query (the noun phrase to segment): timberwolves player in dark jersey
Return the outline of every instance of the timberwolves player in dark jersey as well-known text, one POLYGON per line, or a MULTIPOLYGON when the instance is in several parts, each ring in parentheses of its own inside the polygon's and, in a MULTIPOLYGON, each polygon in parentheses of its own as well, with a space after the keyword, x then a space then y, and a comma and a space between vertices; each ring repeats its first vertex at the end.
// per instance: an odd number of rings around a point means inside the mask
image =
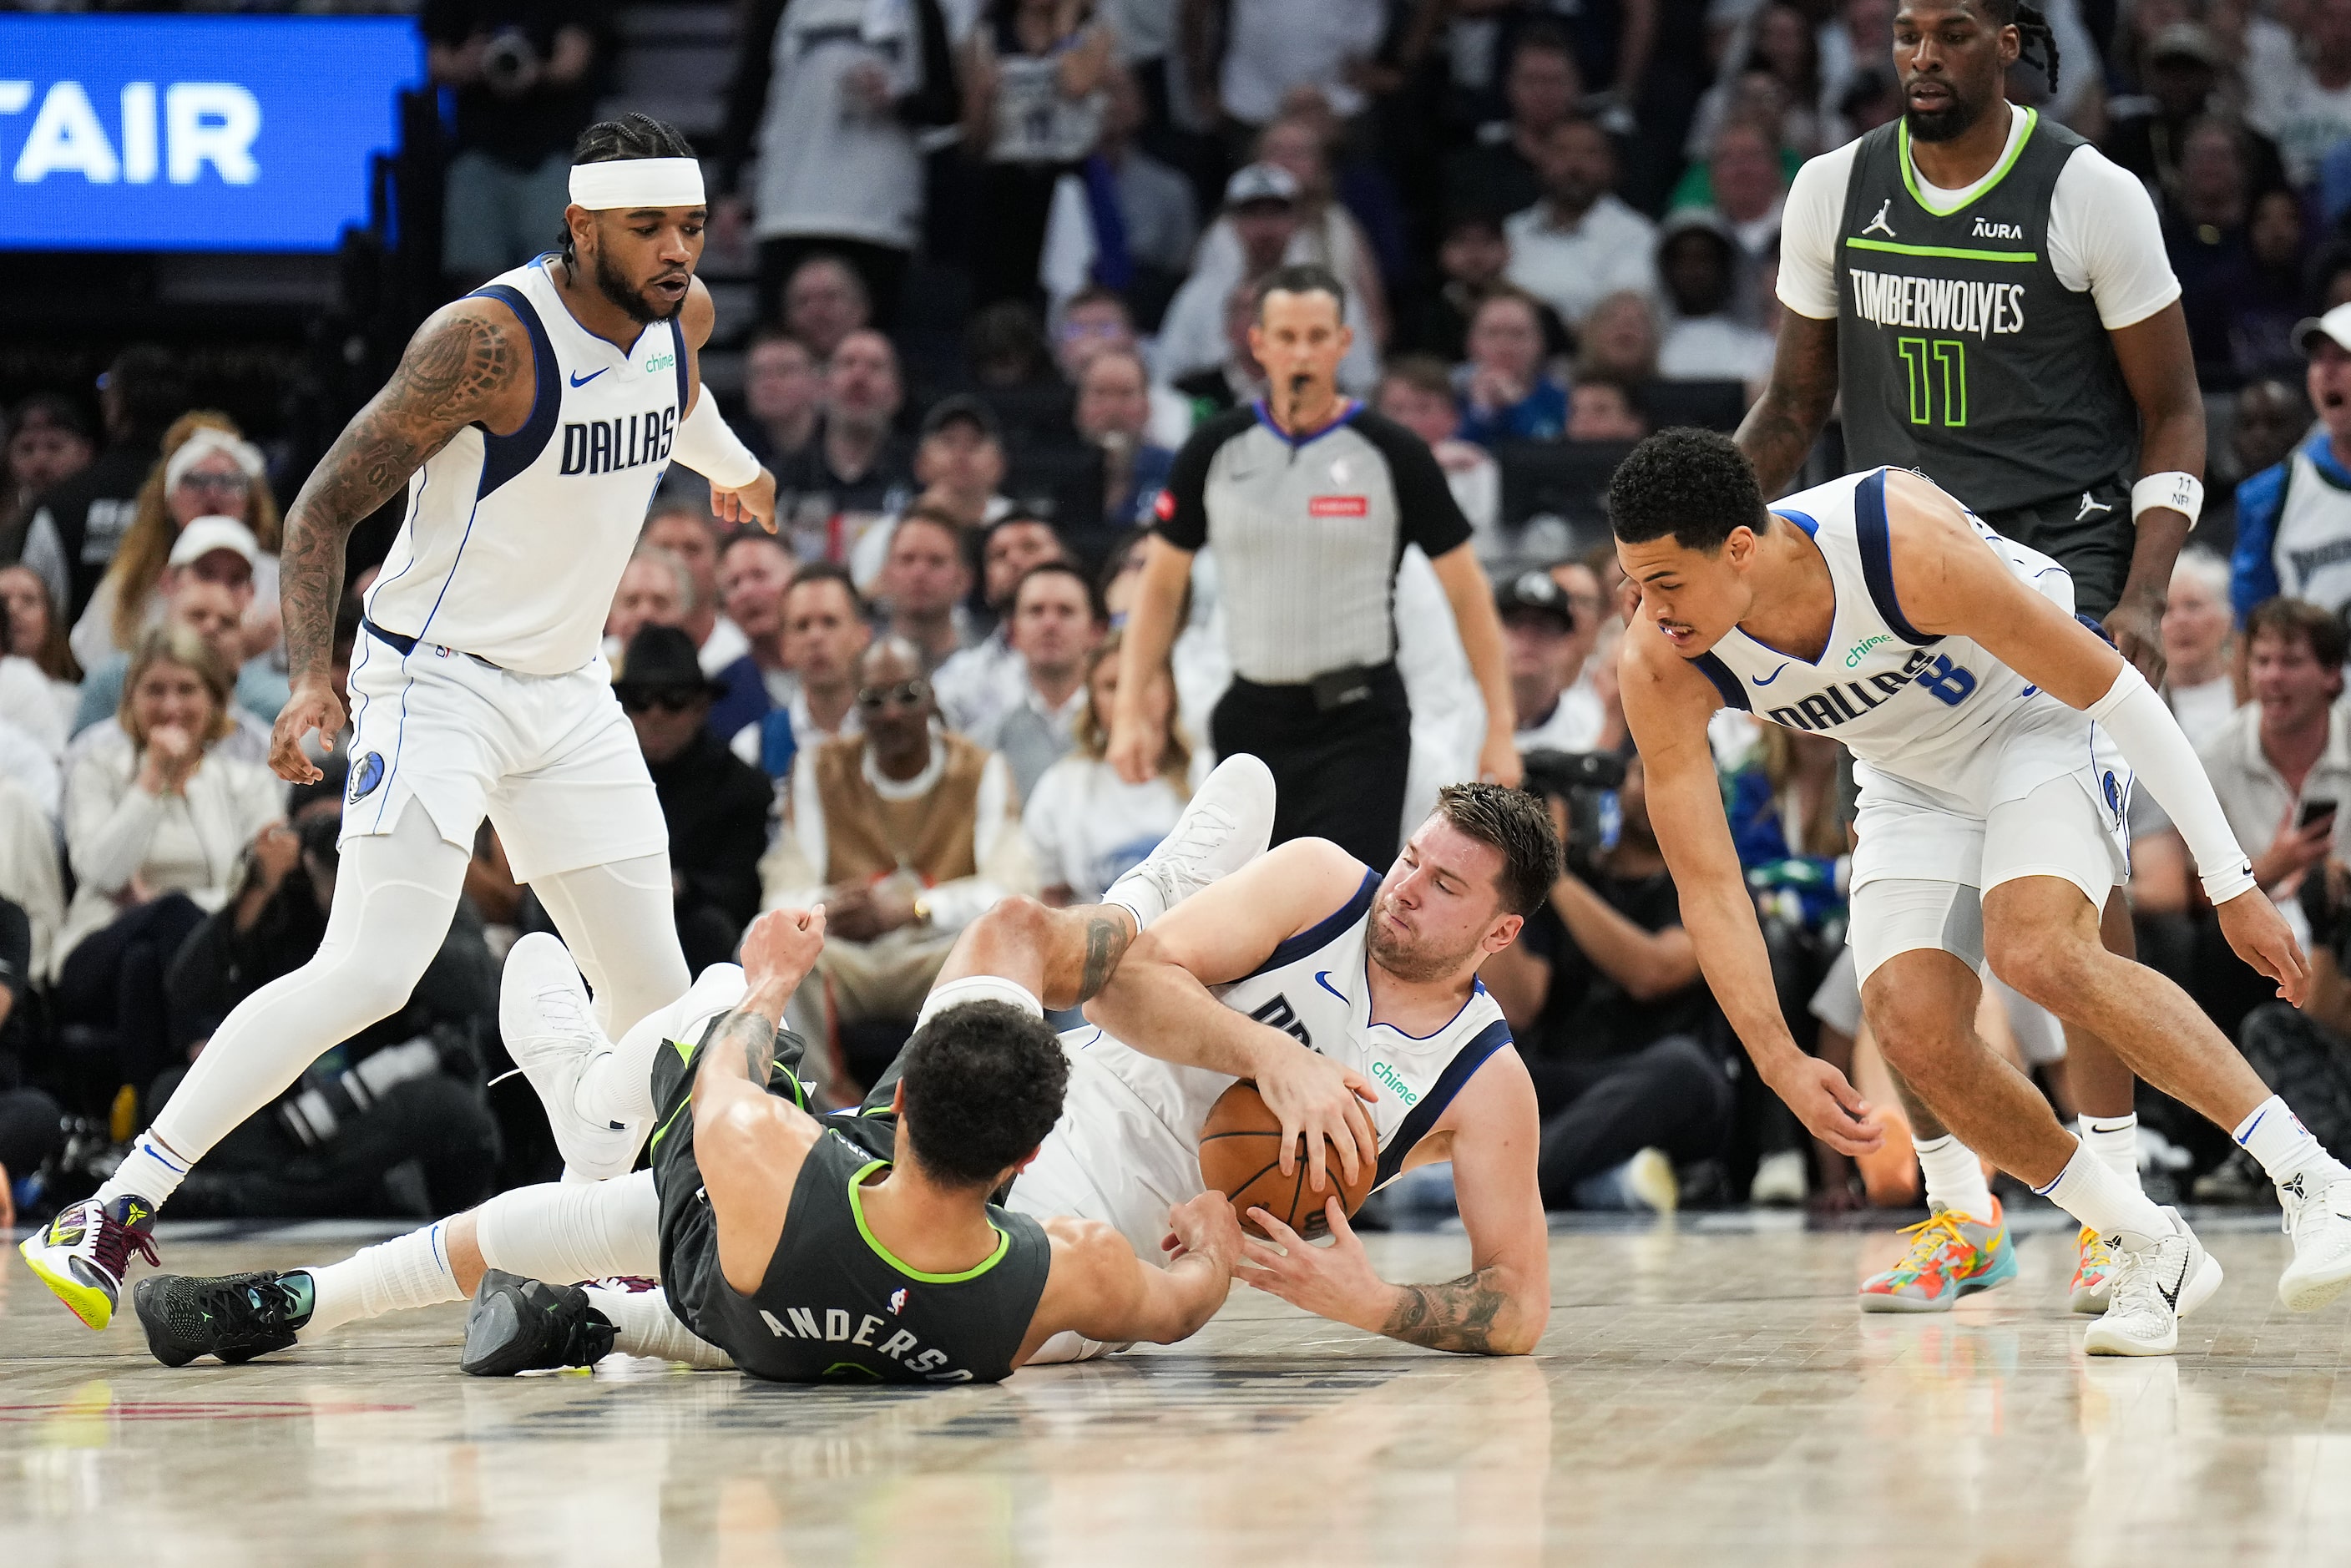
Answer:
MULTIPOLYGON (((2163 677, 2158 628, 2174 559, 2200 505, 2205 427, 2182 311, 2151 202, 2138 182, 2071 131, 2006 99, 2006 71, 2032 43, 2053 88, 2060 62, 2045 18, 2016 0, 1905 0, 1895 18, 1893 64, 1907 98, 1905 116, 1806 164, 1792 183, 1785 210, 1779 295, 1785 308, 1771 382, 1738 434, 1768 497, 1790 486, 1841 391, 1847 470, 1890 465, 1924 472, 2001 535, 2052 557, 2070 572, 2075 603, 2154 684, 2163 677)), ((1951 1264, 1951 1239, 1932 1221, 1903 1264, 1865 1286, 1864 1303, 1882 1310, 1941 1311, 1957 1298, 1952 1280, 2000 1278, 2007 1239, 1973 1157, 1907 1093, 1932 1207, 1982 1220, 1991 1251, 1951 1264)), ((2132 1078, 2104 1043, 2069 1028, 2067 1083, 2087 1142, 2137 1181, 2132 1078)), ((2072 1295, 2077 1311, 2103 1311, 2105 1257, 2085 1229, 2072 1295)), ((2132 953, 2128 913, 2117 891, 2104 915, 2109 947, 2132 953)))

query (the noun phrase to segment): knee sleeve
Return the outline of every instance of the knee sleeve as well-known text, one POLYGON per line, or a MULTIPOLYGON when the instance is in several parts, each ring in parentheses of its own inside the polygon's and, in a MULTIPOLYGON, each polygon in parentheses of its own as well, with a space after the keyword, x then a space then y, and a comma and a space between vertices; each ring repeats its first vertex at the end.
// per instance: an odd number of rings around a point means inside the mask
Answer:
POLYGON ((685 993, 691 978, 677 936, 671 872, 665 852, 539 878, 534 887, 590 988, 599 1019, 609 1038, 619 1039, 643 1018, 685 993))
POLYGON ((475 1211, 476 1242, 486 1265, 507 1272, 554 1283, 569 1283, 615 1276, 657 1277, 659 1270, 659 1204, 650 1172, 640 1172, 625 1177, 598 1182, 546 1184, 511 1189, 488 1200, 475 1211))

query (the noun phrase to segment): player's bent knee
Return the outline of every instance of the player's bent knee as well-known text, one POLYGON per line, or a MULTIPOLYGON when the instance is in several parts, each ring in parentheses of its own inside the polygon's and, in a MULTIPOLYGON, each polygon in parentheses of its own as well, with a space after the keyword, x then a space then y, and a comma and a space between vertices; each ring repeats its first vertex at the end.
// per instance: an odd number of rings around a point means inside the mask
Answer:
POLYGON ((1993 973, 2025 998, 2060 1015, 2067 1003, 2082 995, 2095 955, 2104 951, 2068 934, 2042 930, 1987 936, 1987 957, 1993 973))

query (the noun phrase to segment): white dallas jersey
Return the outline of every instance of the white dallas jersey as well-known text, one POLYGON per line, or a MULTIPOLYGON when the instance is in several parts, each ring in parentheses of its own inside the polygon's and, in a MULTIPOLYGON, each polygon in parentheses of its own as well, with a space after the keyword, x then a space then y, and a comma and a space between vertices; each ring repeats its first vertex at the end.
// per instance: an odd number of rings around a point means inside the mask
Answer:
MULTIPOLYGON (((1829 635, 1817 661, 1771 648, 1735 627, 1693 664, 1715 685, 1726 704, 1784 727, 1828 735, 1847 746, 1856 761, 1936 795, 1980 803, 2002 755, 1991 733, 2032 729, 2089 736, 2086 717, 2024 680, 1967 637, 1922 633, 1906 618, 1894 591, 1884 468, 1877 468, 1792 495, 1771 507, 1776 517, 1810 535, 1829 568, 1835 602, 1829 635)), ((1970 514, 1975 531, 2013 573, 2071 614, 2074 594, 2070 576, 2054 559, 1999 535, 1970 514)))
POLYGON ((391 632, 455 649, 522 674, 555 675, 585 666, 599 654, 603 622, 662 476, 690 396, 688 351, 676 317, 648 325, 628 350, 589 332, 570 316, 542 258, 500 276, 475 292, 511 308, 529 336, 536 388, 531 414, 519 432, 503 437, 470 423, 411 477, 405 519, 365 604, 368 620, 391 632))
MULTIPOLYGON (((1369 1109, 1379 1140, 1378 1184, 1399 1175, 1405 1158, 1484 1061, 1513 1041, 1499 1008, 1480 983, 1455 1018, 1426 1038, 1371 1020, 1366 946, 1369 915, 1382 875, 1369 869, 1349 903, 1308 930, 1281 942, 1257 972, 1215 989, 1224 1005, 1296 1037, 1301 1044, 1361 1073, 1380 1091, 1369 1109)), ((1069 1134, 1084 1164, 1096 1174, 1127 1165, 1158 1195, 1160 1211, 1145 1218, 1146 1227, 1162 1227, 1165 1205, 1203 1191, 1197 1159, 1199 1129, 1217 1098, 1237 1080, 1228 1075, 1160 1061, 1090 1026, 1061 1036, 1072 1067, 1069 1111, 1057 1133, 1069 1134)))

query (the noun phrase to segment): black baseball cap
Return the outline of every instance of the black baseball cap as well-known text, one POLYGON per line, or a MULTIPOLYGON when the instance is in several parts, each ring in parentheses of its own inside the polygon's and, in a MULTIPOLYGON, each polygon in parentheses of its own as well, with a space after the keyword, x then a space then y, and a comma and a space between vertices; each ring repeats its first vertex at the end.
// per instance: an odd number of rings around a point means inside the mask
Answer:
POLYGON ((967 423, 974 426, 983 437, 1002 444, 1001 424, 991 407, 982 398, 967 393, 957 393, 943 398, 927 412, 922 422, 919 433, 925 437, 936 434, 954 423, 967 423))
POLYGON ((1528 570, 1506 580, 1497 590, 1496 603, 1499 615, 1506 620, 1515 614, 1542 615, 1555 619, 1562 631, 1574 632, 1576 623, 1573 607, 1564 590, 1543 570, 1528 570))

